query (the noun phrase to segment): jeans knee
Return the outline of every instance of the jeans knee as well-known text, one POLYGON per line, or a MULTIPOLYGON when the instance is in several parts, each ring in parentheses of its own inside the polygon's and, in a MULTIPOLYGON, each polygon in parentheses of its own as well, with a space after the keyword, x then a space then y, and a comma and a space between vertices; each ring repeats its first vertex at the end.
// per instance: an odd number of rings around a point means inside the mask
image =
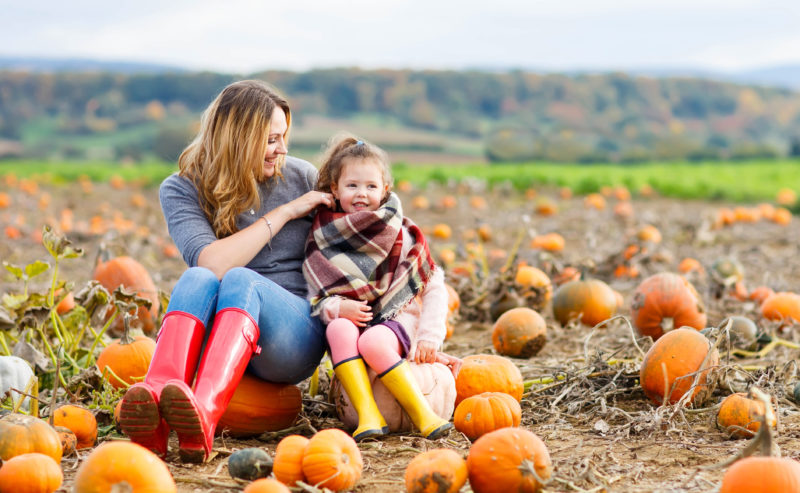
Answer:
POLYGON ((195 266, 187 269, 181 277, 178 283, 190 286, 201 291, 208 291, 210 287, 214 292, 218 287, 219 281, 214 273, 210 270, 204 267, 195 266))
MULTIPOLYGON (((238 286, 252 282, 254 271, 245 267, 234 267, 226 272, 223 276, 221 282, 220 280, 221 285, 220 289, 222 290, 230 286, 238 286)), ((260 274, 258 278, 261 278, 260 274)))

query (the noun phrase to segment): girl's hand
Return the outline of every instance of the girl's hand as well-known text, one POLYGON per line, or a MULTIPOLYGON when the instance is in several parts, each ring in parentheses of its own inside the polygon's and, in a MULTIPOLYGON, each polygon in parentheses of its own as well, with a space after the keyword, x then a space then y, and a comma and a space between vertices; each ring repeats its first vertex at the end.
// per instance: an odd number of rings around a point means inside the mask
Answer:
POLYGON ((334 198, 332 194, 318 191, 311 191, 289 202, 285 205, 292 219, 296 219, 307 215, 319 206, 324 205, 330 208, 335 206, 334 198))
POLYGON ((360 301, 349 299, 344 299, 340 302, 339 311, 339 317, 345 318, 353 322, 358 327, 363 327, 373 318, 371 308, 366 301, 360 301))
POLYGON ((418 363, 434 363, 436 360, 437 348, 436 344, 429 341, 419 341, 417 344, 415 353, 414 357, 414 361, 418 363))
POLYGON ((454 377, 457 377, 459 371, 462 365, 462 360, 456 357, 447 354, 442 352, 436 352, 436 362, 442 363, 450 369, 454 377))

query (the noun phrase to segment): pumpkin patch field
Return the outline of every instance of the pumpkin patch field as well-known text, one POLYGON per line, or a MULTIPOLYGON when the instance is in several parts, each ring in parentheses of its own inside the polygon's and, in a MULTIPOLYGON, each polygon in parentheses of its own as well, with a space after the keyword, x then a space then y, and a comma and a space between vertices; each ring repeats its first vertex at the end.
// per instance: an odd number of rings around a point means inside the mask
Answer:
POLYGON ((473 180, 424 188, 401 181, 395 185, 407 215, 423 228, 437 264, 444 269, 449 299, 445 352, 463 360, 456 378, 444 364, 410 366, 433 410, 455 424, 445 437, 429 440, 412 431, 411 421, 372 373, 373 390, 391 433, 356 443, 350 437, 358 418, 326 358, 315 376, 297 385, 271 385, 246 374, 222 420, 210 462, 186 465, 180 461, 174 434, 166 461, 131 446, 116 426, 115 409, 126 388, 144 376, 171 290, 186 266, 167 234, 154 187, 120 179, 100 184, 83 178, 67 184, 0 176, 0 259, 4 264, 0 306, 0 359, 4 397, 0 422, 0 493, 36 475, 40 480, 27 491, 108 491, 125 481, 136 491, 221 492, 291 491, 430 492, 640 492, 799 491, 800 475, 800 222, 789 210, 796 197, 777 196, 769 203, 731 203, 663 198, 652 188, 605 187, 585 196, 564 188, 515 189, 473 180))

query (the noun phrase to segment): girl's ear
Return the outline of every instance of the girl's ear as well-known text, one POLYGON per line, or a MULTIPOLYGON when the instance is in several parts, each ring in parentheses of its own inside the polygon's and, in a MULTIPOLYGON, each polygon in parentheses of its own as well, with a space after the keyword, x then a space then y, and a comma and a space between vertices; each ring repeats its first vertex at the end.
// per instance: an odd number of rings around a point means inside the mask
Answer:
POLYGON ((335 199, 339 199, 338 195, 337 184, 335 183, 331 183, 330 189, 331 187, 331 192, 335 199))

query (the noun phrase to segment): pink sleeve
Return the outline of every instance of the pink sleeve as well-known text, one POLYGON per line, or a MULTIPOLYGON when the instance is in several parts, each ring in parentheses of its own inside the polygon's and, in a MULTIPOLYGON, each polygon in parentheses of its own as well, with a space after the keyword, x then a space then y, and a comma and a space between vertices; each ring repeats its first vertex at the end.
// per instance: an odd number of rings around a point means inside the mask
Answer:
POLYGON ((442 268, 436 268, 432 277, 429 281, 423 292, 419 322, 416 337, 417 341, 424 340, 434 343, 440 349, 446 335, 446 320, 448 312, 448 296, 444 280, 444 274, 442 268))
POLYGON ((319 302, 321 309, 319 317, 323 324, 327 325, 333 320, 339 317, 340 305, 342 298, 338 296, 331 296, 323 299, 319 302))

